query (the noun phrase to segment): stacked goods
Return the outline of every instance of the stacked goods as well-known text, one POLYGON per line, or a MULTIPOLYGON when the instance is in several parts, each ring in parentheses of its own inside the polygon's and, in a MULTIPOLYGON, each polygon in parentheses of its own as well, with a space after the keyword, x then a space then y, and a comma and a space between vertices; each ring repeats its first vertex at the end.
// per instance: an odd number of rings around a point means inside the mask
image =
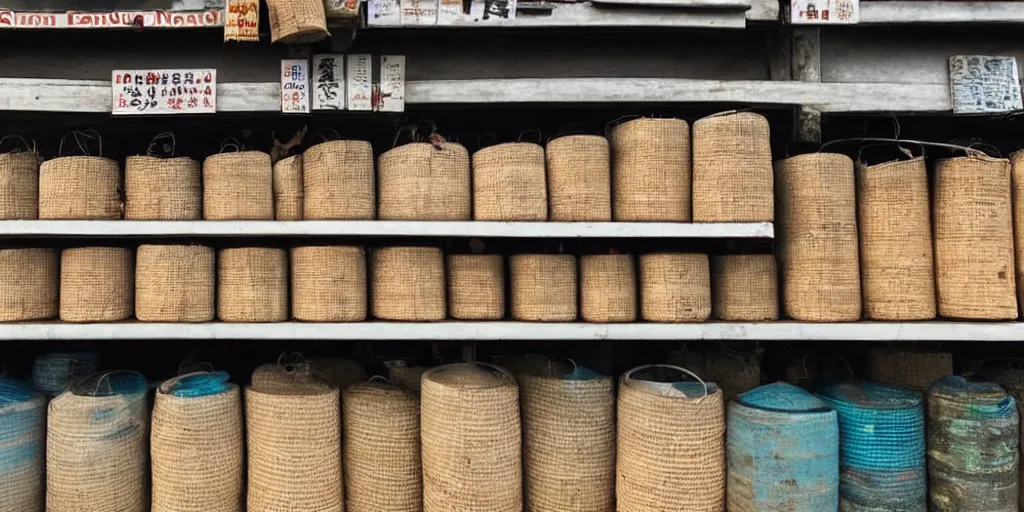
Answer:
POLYGON ((213 248, 196 245, 139 245, 136 256, 135 293, 135 312, 138 320, 153 322, 205 322, 213 320, 215 313, 215 256, 213 248))
MULTIPOLYGON (((38 218, 39 178, 39 155, 22 139, 26 148, 16 150, 12 152, 0 154, 0 219, 7 220, 29 220, 38 218)), ((11 135, 0 138, 1 145, 11 135)))
POLYGON ((272 38, 272 42, 279 42, 292 45, 313 43, 325 39, 330 35, 327 28, 324 2, 319 0, 270 0, 267 2, 272 38))
POLYGON ((134 263, 131 250, 123 247, 82 247, 65 249, 61 252, 60 267, 60 300, 59 315, 61 320, 67 322, 109 322, 125 320, 132 316, 134 304, 134 263))
POLYGON ((893 347, 873 347, 868 352, 868 363, 866 377, 871 380, 924 393, 932 383, 941 378, 953 374, 953 356, 948 352, 897 348, 893 347))
POLYGON ((318 358, 308 361, 309 373, 317 380, 340 390, 346 389, 352 385, 366 380, 366 372, 359 363, 353 360, 344 358, 318 358))
POLYGON ((439 512, 456 510, 500 512, 519 512, 523 511, 522 486, 520 412, 516 381, 505 369, 478 363, 458 363, 434 368, 423 374, 421 393, 421 428, 423 483, 423 512, 439 512))
POLYGON ((544 149, 536 144, 519 142, 500 144, 478 150, 472 157, 473 205, 473 219, 487 221, 545 221, 548 217, 548 203, 544 149))
POLYGON ((577 320, 577 269, 575 256, 562 254, 518 254, 509 256, 511 316, 517 321, 567 322, 577 320))
POLYGON ((738 254, 714 256, 711 261, 712 311, 714 319, 728 321, 764 321, 779 319, 776 257, 771 254, 738 254))
POLYGON ((386 247, 375 249, 372 254, 372 312, 375 317, 385 320, 416 321, 440 321, 446 318, 445 276, 443 255, 441 249, 433 247, 386 247))
POLYGON ((836 511, 839 505, 839 430, 836 413, 826 403, 800 388, 781 382, 763 386, 747 392, 728 404, 727 449, 728 472, 727 491, 727 509, 732 512, 788 511, 803 512, 836 511))
POLYGON ((447 255, 449 309, 452 317, 459 320, 498 320, 503 319, 505 312, 504 268, 502 255, 458 254, 447 255))
POLYGON ((1011 201, 1010 166, 1008 160, 977 156, 967 156, 936 161, 935 167, 934 216, 936 283, 939 315, 948 318, 979 320, 1016 319, 1018 315, 1014 269, 1014 246, 1011 201))
POLYGON ((152 512, 242 512, 242 476, 244 453, 241 399, 238 387, 227 382, 228 374, 224 372, 190 374, 165 381, 157 389, 152 419, 151 444, 152 470, 152 512))
POLYGON ((424 142, 414 142, 390 150, 379 156, 378 162, 379 184, 379 219, 384 220, 471 220, 471 206, 470 169, 468 151, 458 143, 442 142, 435 144, 424 142))
POLYGON ((307 149, 302 156, 302 185, 304 193, 303 218, 307 220, 373 220, 376 212, 375 184, 373 152, 370 142, 360 141, 337 140, 320 143, 307 149))
POLYGON ((685 253, 651 253, 639 256, 640 292, 640 303, 641 317, 644 321, 655 322, 702 322, 707 320, 711 313, 711 292, 709 263, 707 254, 685 253))
POLYGON ((692 221, 697 222, 770 222, 774 219, 772 160, 768 120, 761 115, 750 112, 723 112, 696 121, 693 125, 693 210, 692 221))
POLYGON ((98 354, 90 352, 63 352, 42 354, 35 358, 32 370, 32 382, 33 388, 49 397, 53 397, 67 390, 76 377, 94 373, 98 368, 100 359, 98 354))
POLYGON ((81 220, 120 219, 122 214, 121 187, 121 170, 117 162, 106 158, 89 156, 68 156, 53 159, 45 162, 39 168, 39 206, 38 211, 40 219, 77 219, 81 220))
POLYGON ((285 220, 294 221, 303 219, 304 210, 303 155, 295 155, 283 159, 275 163, 272 168, 272 183, 275 220, 285 220))
POLYGON ((627 254, 611 254, 609 255, 585 255, 580 257, 580 309, 582 320, 589 322, 634 322, 637 316, 636 275, 633 257, 627 254))
POLYGON ((640 118, 618 125, 611 131, 613 218, 617 221, 652 221, 687 222, 691 220, 691 159, 689 126, 684 120, 672 119, 640 118))
POLYGON ((365 320, 367 315, 367 282, 365 253, 360 246, 304 246, 291 248, 291 281, 292 315, 295 320, 325 322, 353 322, 365 320))
POLYGON ((1024 255, 1024 151, 1017 151, 1010 155, 1012 165, 1011 170, 1012 201, 1014 229, 1016 285, 1018 296, 1018 304, 1024 304, 1024 255))
POLYGON ((206 158, 203 164, 203 218, 207 220, 274 220, 273 187, 273 173, 270 155, 257 151, 237 151, 215 154, 206 158))
POLYGON ((22 249, 0 249, 0 322, 43 320, 55 317, 58 313, 58 290, 59 274, 56 251, 52 249, 38 248, 26 248, 22 249))
POLYGON ((125 162, 125 218, 129 220, 197 220, 202 218, 202 201, 200 164, 189 157, 163 158, 152 156, 128 156, 125 162))
POLYGON ((729 350, 723 345, 723 349, 709 352, 704 355, 704 378, 717 384, 722 391, 724 400, 729 401, 734 400, 741 394, 758 387, 761 381, 761 361, 763 357, 763 350, 758 348, 748 353, 740 353, 729 350))
POLYGON ((550 221, 612 221, 611 206, 610 163, 608 142, 604 137, 592 135, 568 135, 549 141, 546 148, 546 160, 548 176, 548 191, 550 206, 550 221))
POLYGON ((826 322, 857 321, 861 315, 861 297, 853 164, 850 158, 841 154, 811 153, 782 160, 775 163, 779 218, 777 223, 778 237, 778 251, 782 271, 784 313, 796 320, 826 322))
POLYGON ((0 510, 7 512, 38 512, 44 510, 44 454, 46 431, 46 399, 42 394, 34 392, 27 384, 12 379, 0 377, 0 494, 3 498, 0 504, 0 510))
POLYGON ((288 320, 288 258, 286 249, 259 247, 244 247, 220 249, 217 260, 217 315, 220 320, 227 322, 276 322, 288 320))
MULTIPOLYGON (((1016 403, 1019 415, 1024 406, 1024 371, 1017 360, 1010 363, 998 364, 994 362, 989 362, 982 367, 979 373, 984 378, 999 385, 1013 397, 1016 403)), ((1024 492, 1019 492, 1019 505, 1024 507, 1024 492)), ((1024 485, 1024 472, 1020 472, 1020 483, 1024 485)), ((1024 450, 1024 442, 1020 442, 1019 451, 1024 450)), ((1024 486, 1020 484, 1019 489, 1024 486)), ((1021 434, 1024 436, 1024 429, 1021 434)))

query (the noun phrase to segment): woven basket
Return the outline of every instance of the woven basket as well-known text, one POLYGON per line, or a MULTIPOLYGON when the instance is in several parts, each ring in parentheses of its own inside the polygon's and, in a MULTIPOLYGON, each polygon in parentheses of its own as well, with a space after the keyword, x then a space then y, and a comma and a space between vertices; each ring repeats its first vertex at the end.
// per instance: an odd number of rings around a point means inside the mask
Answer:
POLYGON ((505 143, 481 149, 472 155, 473 205, 473 219, 488 221, 546 221, 548 217, 548 204, 544 150, 541 146, 531 143, 505 143))
POLYGON ((982 320, 1010 320, 1018 317, 1014 267, 1014 245, 1011 200, 1010 164, 1007 160, 984 157, 960 157, 937 161, 935 166, 934 219, 936 282, 939 315, 947 318, 982 320))
POLYGON ((550 221, 612 221, 611 198, 609 144, 604 137, 592 135, 568 135, 551 140, 546 146, 546 161, 548 173, 548 191, 550 206, 550 221))
POLYGON ((279 161, 273 165, 272 178, 274 209, 274 219, 279 220, 303 220, 304 210, 303 155, 295 155, 279 161))
POLYGON ((693 222, 770 222, 774 219, 772 158, 768 120, 764 116, 750 112, 733 112, 716 114, 696 121, 693 125, 693 222))
POLYGON ((202 218, 201 166, 197 161, 187 157, 171 158, 161 158, 149 156, 128 156, 125 162, 125 218, 129 220, 197 220, 202 218))
POLYGON ((117 162, 106 158, 89 156, 60 157, 44 162, 39 168, 39 219, 77 219, 81 220, 120 219, 122 214, 121 187, 121 171, 117 162))
POLYGON ((278 42, 293 45, 314 43, 325 39, 330 35, 327 28, 324 2, 319 0, 268 0, 268 11, 270 19, 272 42, 278 42))
MULTIPOLYGON (((0 509, 5 512, 40 512, 44 510, 44 500, 46 419, 47 399, 41 393, 32 393, 27 399, 0 406, 0 439, 4 439, 0 446, 0 466, 2 473, 0 480, 0 494, 3 498, 0 509)), ((8 386, 9 382, 2 384, 8 386)))
POLYGON ((510 309, 512 318, 519 321, 565 322, 577 320, 577 268, 575 256, 562 254, 518 254, 509 256, 510 296, 510 309))
POLYGON ((5 322, 44 320, 58 316, 58 267, 55 249, 35 248, 25 249, 0 249, 0 321, 5 322))
POLYGON ((362 247, 352 246, 305 246, 291 248, 291 281, 292 315, 295 320, 322 322, 357 322, 365 320, 367 315, 367 289, 366 258, 362 247))
POLYGON ((853 161, 845 155, 825 153, 812 153, 781 160, 775 163, 779 219, 777 223, 777 248, 782 270, 784 312, 794 320, 828 322, 857 321, 861 315, 861 297, 853 161))
POLYGON ((749 255, 721 255, 713 257, 711 261, 712 276, 711 280, 713 305, 712 310, 715 319, 729 321, 764 321, 779 319, 776 257, 771 254, 751 254, 749 255))
POLYGON ((421 387, 421 379, 423 374, 427 371, 427 367, 413 366, 390 366, 388 369, 388 379, 390 383, 410 390, 419 395, 421 387))
POLYGON ((421 426, 424 512, 470 511, 519 512, 523 511, 520 414, 517 385, 514 378, 503 369, 489 365, 458 363, 434 368, 423 374, 421 394, 421 426))
POLYGON ((736 353, 725 350, 715 350, 704 354, 704 372, 703 376, 708 382, 713 382, 722 390, 723 400, 727 402, 735 400, 740 395, 761 385, 761 361, 763 357, 763 350, 758 350, 748 353, 736 353))
POLYGON ((67 322, 111 322, 125 320, 132 316, 134 304, 134 261, 131 249, 119 247, 82 247, 65 249, 61 253, 60 270, 60 302, 59 315, 61 320, 67 322))
MULTIPOLYGON (((1011 166, 1012 206, 1013 210, 1015 257, 1016 288, 1018 295, 1018 305, 1024 305, 1024 151, 1018 151, 1010 154, 1011 166)), ((1024 489, 1021 493, 1022 508, 1024 506, 1024 489)))
POLYGON ((416 321, 440 321, 446 318, 445 276, 443 255, 441 249, 433 247, 386 247, 375 249, 372 253, 372 313, 377 318, 385 320, 416 321))
POLYGON ((618 125, 611 131, 612 169, 613 217, 615 221, 648 221, 687 222, 691 220, 691 164, 690 127, 686 122, 678 119, 641 118, 618 125))
POLYGON ((398 147, 381 154, 378 161, 379 185, 379 219, 384 220, 471 220, 471 206, 470 169, 468 151, 457 143, 442 143, 439 150, 429 143, 417 142, 398 147))
POLYGON ((447 256, 448 287, 449 307, 452 318, 462 320, 501 320, 505 313, 504 265, 502 255, 455 254, 447 256))
POLYGON ((367 377, 366 373, 362 366, 354 360, 343 358, 317 358, 309 361, 309 371, 316 380, 341 390, 346 389, 351 385, 365 381, 367 377))
POLYGON ((634 322, 637 316, 637 286, 635 264, 632 256, 627 254, 616 255, 585 255, 580 257, 580 309, 582 320, 589 322, 634 322))
POLYGON ((29 220, 38 218, 39 184, 39 167, 38 154, 34 152, 17 152, 0 154, 0 220, 29 220))
POLYGON ((352 386, 343 393, 343 456, 347 512, 419 512, 423 510, 423 490, 420 457, 420 410, 418 397, 408 390, 380 383, 360 383, 352 386))
POLYGON ((288 320, 288 257, 285 249, 254 247, 220 249, 217 261, 217 315, 220 320, 227 322, 279 322, 288 320))
POLYGON ((203 165, 203 218, 207 220, 274 220, 273 185, 273 172, 269 154, 257 151, 243 151, 214 154, 206 158, 203 165))
POLYGON ((711 291, 709 262, 707 254, 683 253, 652 253, 639 256, 640 292, 641 317, 644 321, 655 322, 702 322, 707 320, 711 313, 711 291))
POLYGON ((135 313, 138 320, 146 322, 207 322, 213 320, 215 313, 215 261, 214 248, 195 245, 141 245, 137 248, 135 283, 135 313))
POLYGON ((275 363, 269 363, 258 366, 251 375, 251 387, 267 392, 282 392, 297 387, 301 390, 306 389, 311 385, 315 385, 318 380, 310 369, 309 365, 301 365, 297 367, 290 367, 275 363))
POLYGON ((305 195, 304 218, 308 220, 324 220, 328 219, 351 220, 371 220, 375 218, 376 208, 373 150, 369 142, 340 140, 320 143, 306 150, 303 155, 304 169, 304 187, 305 195))
POLYGON ((868 352, 868 361, 866 375, 867 379, 924 393, 933 382, 944 376, 953 375, 953 357, 951 353, 942 351, 932 351, 908 349, 902 349, 891 347, 873 347, 868 352))

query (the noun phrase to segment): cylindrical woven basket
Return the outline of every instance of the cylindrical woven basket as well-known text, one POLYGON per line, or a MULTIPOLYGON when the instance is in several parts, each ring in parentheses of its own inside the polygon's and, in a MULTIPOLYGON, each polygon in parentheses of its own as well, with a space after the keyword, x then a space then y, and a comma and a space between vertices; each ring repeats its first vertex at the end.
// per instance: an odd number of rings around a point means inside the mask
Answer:
POLYGON ((941 377, 953 375, 953 357, 951 353, 942 351, 917 350, 891 347, 873 347, 868 352, 868 360, 866 378, 875 381, 924 393, 930 385, 941 377))
POLYGON ((419 395, 421 387, 421 378, 428 368, 419 366, 390 365, 388 368, 388 379, 390 383, 410 390, 419 395))
POLYGON ((779 318, 776 256, 769 254, 750 254, 748 255, 724 255, 714 256, 711 261, 712 311, 715 319, 729 321, 762 321, 775 320, 779 318))
POLYGON ((774 218, 772 158, 768 120, 752 111, 716 114, 696 121, 693 125, 693 222, 771 222, 774 218))
POLYGON ((584 255, 580 257, 580 313, 583 320, 589 322, 634 322, 637 316, 637 285, 635 263, 632 255, 625 254, 603 255, 584 255))
POLYGON ((678 119, 641 118, 622 123, 611 131, 613 215, 614 221, 644 221, 687 222, 691 220, 691 164, 690 127, 685 121, 678 119))
POLYGON ((520 412, 516 380, 505 370, 494 366, 469 363, 458 363, 434 368, 423 374, 421 394, 421 426, 424 512, 443 512, 457 510, 499 512, 519 512, 523 511, 520 412))
POLYGON ((25 248, 23 249, 0 249, 0 321, 4 322, 44 320, 58 316, 58 289, 59 275, 56 250, 44 248, 25 248))
POLYGON ((308 220, 373 220, 376 213, 376 201, 373 150, 369 142, 363 141, 338 140, 323 142, 307 149, 303 155, 304 175, 303 179, 305 195, 304 218, 308 220))
POLYGON ((133 255, 131 249, 120 247, 81 247, 64 249, 61 253, 60 266, 60 320, 67 322, 110 322, 124 320, 132 316, 134 306, 135 276, 133 255))
POLYGON ((316 384, 318 380, 311 370, 308 363, 294 366, 284 365, 277 363, 269 363, 258 366, 251 375, 251 387, 265 391, 281 392, 294 387, 305 390, 309 385, 316 384))
POLYGON ((279 161, 273 165, 272 178, 274 209, 274 216, 276 220, 303 220, 304 212, 303 155, 295 155, 279 161))
POLYGON ((1009 320, 1018 318, 1015 278, 1013 226, 1012 221, 1010 164, 1007 160, 978 156, 939 159, 935 164, 934 219, 936 282, 939 315, 947 318, 981 320, 1009 320))
POLYGON ((652 253, 639 256, 640 292, 641 317, 644 321, 655 322, 703 322, 709 318, 711 313, 711 288, 709 262, 707 254, 685 253, 652 253))
POLYGON ((577 265, 575 256, 564 254, 518 254, 509 256, 510 296, 510 310, 512 318, 519 321, 566 322, 577 320, 577 265))
POLYGON ((268 0, 268 11, 270 19, 272 42, 279 42, 291 45, 306 44, 317 42, 326 38, 330 35, 327 28, 324 2, 319 0, 268 0))
POLYGON ((0 512, 42 512, 44 508, 45 453, 47 399, 42 394, 32 391, 25 383, 6 378, 0 378, 0 440, 0 493, 0 512))
POLYGON ((202 218, 202 193, 200 164, 189 157, 161 158, 150 156, 128 156, 125 161, 125 218, 129 220, 197 220, 202 218))
POLYGON ((501 320, 505 313, 505 295, 503 259, 501 255, 461 254, 447 255, 448 291, 449 307, 452 318, 462 320, 501 320))
MULTIPOLYGON (((1011 165, 1012 206, 1013 210, 1015 258, 1016 286, 1018 297, 1018 305, 1024 304, 1024 151, 1018 151, 1010 154, 1011 165)), ((1024 502, 1024 492, 1021 492, 1022 497, 1021 501, 1024 502)))
POLYGON ((55 158, 41 164, 39 172, 39 219, 76 219, 81 220, 120 219, 122 214, 121 185, 121 170, 118 162, 107 158, 88 156, 69 156, 55 158))
POLYGON ((551 140, 546 147, 546 156, 550 221, 611 221, 611 176, 608 140, 601 136, 591 135, 568 135, 551 140))
POLYGON ((288 257, 286 249, 256 247, 221 249, 218 254, 217 263, 217 315, 220 320, 227 322, 279 322, 288 320, 288 257))
POLYGON ((378 163, 379 183, 379 220, 471 220, 470 164, 467 148, 455 143, 445 142, 438 146, 425 142, 415 142, 392 149, 379 156, 378 163))
POLYGON ((39 186, 39 165, 38 154, 33 151, 0 154, 0 220, 29 220, 38 218, 39 186))
POLYGON ((213 320, 215 313, 215 286, 216 274, 214 248, 196 245, 151 245, 145 244, 138 247, 136 256, 135 293, 135 313, 138 320, 146 322, 207 322, 213 320))
POLYGON ((704 354, 704 368, 703 378, 714 383, 721 389, 725 403, 736 399, 740 395, 761 385, 761 362, 763 358, 763 350, 759 349, 743 353, 734 352, 724 346, 721 350, 710 351, 704 354))
POLYGON ((782 270, 782 293, 785 314, 796 320, 826 322, 857 321, 861 315, 861 290, 853 162, 846 155, 826 153, 810 153, 778 161, 775 165, 779 218, 776 224, 778 252, 782 270))
POLYGON ((546 221, 548 217, 548 203, 544 149, 537 144, 518 142, 500 144, 481 149, 472 155, 473 207, 473 219, 487 221, 546 221))
POLYGON ((260 151, 221 152, 207 157, 203 164, 203 218, 207 220, 274 220, 273 185, 273 172, 269 155, 260 151))
POLYGON ((292 317, 297 320, 323 322, 357 322, 365 320, 367 315, 367 288, 366 257, 362 247, 352 246, 305 246, 291 248, 291 279, 292 317))
POLYGON ((385 320, 414 321, 440 321, 446 319, 445 277, 443 256, 441 249, 434 247, 383 247, 372 250, 372 282, 371 291, 373 316, 385 320))
POLYGON ((423 510, 423 492, 420 456, 420 410, 418 397, 410 391, 390 385, 370 382, 351 385, 343 394, 343 457, 345 482, 346 510, 350 512, 419 512, 423 510))
POLYGON ((52 398, 67 390, 71 383, 78 377, 93 373, 97 370, 100 363, 99 353, 91 352, 56 352, 37 355, 32 366, 32 384, 33 388, 52 398))

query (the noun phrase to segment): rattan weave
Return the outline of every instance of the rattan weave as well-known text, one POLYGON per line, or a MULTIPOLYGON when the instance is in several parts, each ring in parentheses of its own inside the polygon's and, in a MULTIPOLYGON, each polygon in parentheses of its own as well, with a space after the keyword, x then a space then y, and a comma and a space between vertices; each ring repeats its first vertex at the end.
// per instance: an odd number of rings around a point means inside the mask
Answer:
POLYGON ((219 249, 217 261, 217 315, 220 320, 227 322, 280 322, 288 319, 288 256, 285 249, 257 247, 219 249))
POLYGON ((38 154, 34 152, 16 152, 0 154, 0 220, 29 220, 38 218, 39 184, 39 165, 38 154))
POLYGON ((388 379, 390 383, 410 390, 418 395, 420 392, 422 375, 426 372, 428 368, 419 366, 390 366, 388 369, 388 379))
POLYGON ((274 216, 276 220, 302 220, 304 213, 303 155, 295 155, 276 162, 273 166, 272 173, 272 179, 274 210, 274 216))
POLYGON ((910 348, 882 347, 874 347, 868 350, 868 360, 865 378, 875 381, 924 393, 932 383, 942 377, 954 374, 952 353, 936 350, 925 350, 910 348))
POLYGON ((510 310, 512 318, 519 321, 565 322, 577 320, 577 264, 575 255, 557 254, 518 254, 509 256, 510 300, 510 310))
POLYGON ((760 321, 775 320, 779 318, 777 271, 775 256, 771 254, 743 254, 739 255, 718 255, 711 259, 712 312, 715 319, 729 321, 760 321))
POLYGON ((18 249, 0 249, 0 322, 44 320, 58 316, 59 279, 58 260, 55 249, 41 248, 22 248, 18 249))
POLYGON ((637 316, 637 289, 636 270, 633 256, 628 254, 606 255, 585 255, 580 257, 580 313, 583 320, 589 322, 634 322, 637 316))
POLYGON ((131 249, 120 247, 81 247, 65 249, 61 252, 60 267, 60 320, 67 322, 109 322, 125 320, 132 316, 134 306, 135 276, 133 255, 131 249))
POLYGON ((303 246, 291 248, 291 284, 292 316, 295 320, 325 322, 356 322, 365 320, 367 315, 367 288, 366 257, 362 246, 303 246))
POLYGON ((383 220, 470 220, 472 215, 469 156, 466 148, 456 143, 445 142, 436 146, 425 141, 403 145, 381 154, 378 161, 379 189, 378 217, 383 220))
POLYGON ((462 320, 501 320, 505 313, 504 267, 502 255, 464 254, 452 254, 446 257, 447 265, 449 308, 452 318, 462 320))
POLYGON ((39 170, 39 219, 113 220, 122 218, 121 180, 121 170, 118 162, 107 158, 87 156, 70 156, 55 158, 42 163, 39 170))
POLYGON ((690 126, 684 121, 678 119, 640 118, 616 126, 611 132, 610 139, 612 154, 612 210, 614 221, 647 221, 686 222, 691 220, 692 215, 690 126))
POLYGON ((611 204, 611 181, 610 158, 608 141, 603 136, 589 135, 568 135, 551 140, 546 146, 546 156, 550 221, 612 221, 611 204))
POLYGON ((372 276, 371 295, 372 313, 374 317, 386 320, 415 321, 440 321, 446 318, 446 305, 444 261, 441 249, 434 247, 381 247, 373 250, 371 272, 372 276))
POLYGON ((203 218, 207 220, 274 220, 273 173, 269 154, 257 151, 242 151, 215 154, 206 158, 203 165, 203 218))
POLYGON ((214 248, 196 245, 145 245, 138 246, 136 257, 135 292, 135 313, 138 321, 155 322, 207 322, 213 320, 215 313, 215 289, 216 273, 214 248))
POLYGON ((43 512, 45 505, 45 458, 47 398, 41 393, 33 392, 28 398, 0 406, 0 438, 3 442, 0 446, 0 470, 2 474, 0 481, 0 512, 43 512))
MULTIPOLYGON (((1012 200, 1014 231, 1016 289, 1018 296, 1018 305, 1024 304, 1024 151, 1018 151, 1010 154, 1011 164, 1011 172, 1012 200)), ((1024 502, 1024 496, 1021 501, 1024 502)))
POLYGON ((268 0, 267 4, 271 30, 272 42, 279 42, 291 45, 308 44, 320 41, 326 38, 330 35, 327 28, 324 2, 317 0, 268 0))
POLYGON ((654 322, 702 322, 707 320, 711 313, 711 284, 708 255, 704 254, 690 253, 650 253, 639 256, 639 285, 641 318, 645 321, 654 322))
POLYGON ((202 191, 200 166, 197 161, 187 157, 169 158, 161 158, 149 156, 128 156, 125 161, 125 218, 129 220, 197 220, 202 218, 202 191))
POLYGON ((472 155, 473 209, 474 220, 497 221, 545 221, 548 217, 548 203, 544 149, 537 144, 517 142, 500 144, 481 149, 472 155))
POLYGON ((768 120, 764 117, 752 112, 718 113, 693 123, 693 222, 769 222, 774 219, 772 161, 768 120))
POLYGON ((363 141, 338 140, 321 143, 307 149, 303 155, 304 175, 303 179, 305 195, 304 218, 308 220, 373 220, 376 214, 376 201, 373 150, 369 142, 363 141))

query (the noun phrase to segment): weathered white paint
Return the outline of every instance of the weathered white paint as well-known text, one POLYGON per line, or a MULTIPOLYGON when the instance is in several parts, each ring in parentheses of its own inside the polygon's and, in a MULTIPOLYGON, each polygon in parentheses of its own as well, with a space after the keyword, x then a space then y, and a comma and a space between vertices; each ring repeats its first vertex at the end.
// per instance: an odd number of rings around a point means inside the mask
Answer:
POLYGON ((590 0, 594 6, 605 5, 618 6, 622 5, 631 6, 652 7, 650 6, 664 7, 713 9, 737 9, 746 10, 751 7, 751 0, 590 0))
POLYGON ((860 3, 860 24, 915 24, 956 23, 964 24, 975 23, 1024 23, 1024 9, 1019 1, 951 1, 941 0, 937 1, 919 0, 885 0, 883 1, 865 1, 860 3))

